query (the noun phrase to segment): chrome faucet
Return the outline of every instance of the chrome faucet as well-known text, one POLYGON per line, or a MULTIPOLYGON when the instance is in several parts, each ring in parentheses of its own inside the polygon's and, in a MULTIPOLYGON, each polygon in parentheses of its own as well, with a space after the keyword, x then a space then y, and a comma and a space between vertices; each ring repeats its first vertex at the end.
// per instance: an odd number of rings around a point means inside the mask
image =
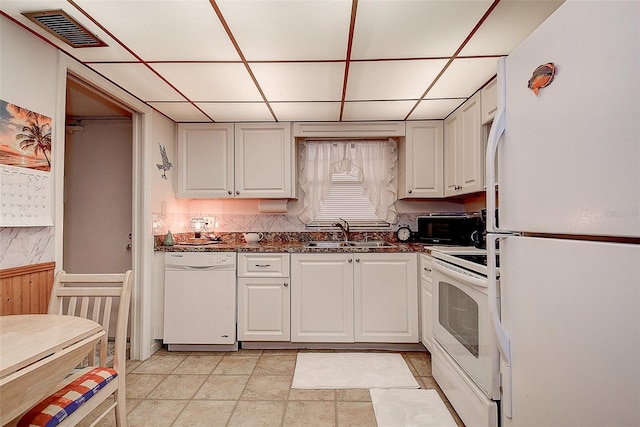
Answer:
POLYGON ((344 234, 344 240, 345 242, 349 241, 349 228, 350 230, 349 224, 345 219, 341 218, 338 218, 345 223, 343 224, 338 222, 333 224, 334 227, 339 227, 342 231, 344 234))

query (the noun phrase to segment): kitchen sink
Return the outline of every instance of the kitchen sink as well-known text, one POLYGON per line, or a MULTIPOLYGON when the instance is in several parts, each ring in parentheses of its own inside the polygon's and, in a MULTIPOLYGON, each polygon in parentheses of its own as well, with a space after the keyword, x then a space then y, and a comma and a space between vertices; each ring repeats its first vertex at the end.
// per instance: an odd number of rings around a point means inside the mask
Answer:
POLYGON ((308 248, 338 248, 347 247, 349 246, 349 242, 341 241, 311 241, 306 244, 307 249, 308 248))
POLYGON ((385 241, 311 241, 306 244, 307 248, 373 248, 391 248, 397 246, 393 244, 385 241))
POLYGON ((347 246, 364 248, 370 248, 387 247, 391 248, 392 247, 396 247, 396 245, 386 241, 348 241, 350 242, 346 242, 347 246))

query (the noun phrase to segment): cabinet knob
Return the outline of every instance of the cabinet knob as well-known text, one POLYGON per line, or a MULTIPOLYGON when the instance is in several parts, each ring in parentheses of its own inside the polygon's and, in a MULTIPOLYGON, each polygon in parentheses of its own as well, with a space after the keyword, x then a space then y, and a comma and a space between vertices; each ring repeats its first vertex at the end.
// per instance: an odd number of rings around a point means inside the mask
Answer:
POLYGON ((408 193, 411 194, 412 192, 411 188, 410 190, 409 188, 408 193))
POLYGON ((239 195, 240 193, 237 189, 236 191, 236 195, 239 195))
POLYGON ((432 270, 425 267, 424 270, 428 272, 432 272, 430 271, 432 270))
POLYGON ((288 287, 288 282, 285 282, 284 285, 284 287, 288 287))
POLYGON ((356 258, 356 262, 360 262, 360 259, 358 258, 356 258))
POLYGON ((228 194, 231 195, 232 193, 232 191, 228 190, 228 194))
POLYGON ((354 261, 352 259, 348 259, 348 262, 351 263, 354 261))

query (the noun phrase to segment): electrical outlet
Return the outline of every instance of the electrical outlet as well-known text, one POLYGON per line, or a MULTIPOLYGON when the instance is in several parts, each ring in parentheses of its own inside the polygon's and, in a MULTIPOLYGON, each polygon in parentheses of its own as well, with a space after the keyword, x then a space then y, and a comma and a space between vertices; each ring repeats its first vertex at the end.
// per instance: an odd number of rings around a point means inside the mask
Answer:
POLYGON ((216 218, 214 217, 204 217, 204 219, 207 224, 207 229, 210 231, 214 231, 216 224, 216 218))

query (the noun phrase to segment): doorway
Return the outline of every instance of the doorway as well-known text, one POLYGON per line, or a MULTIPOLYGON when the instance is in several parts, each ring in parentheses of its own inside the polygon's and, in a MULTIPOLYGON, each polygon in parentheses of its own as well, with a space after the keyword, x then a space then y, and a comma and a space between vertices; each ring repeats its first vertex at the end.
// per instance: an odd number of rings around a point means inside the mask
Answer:
POLYGON ((67 79, 64 178, 63 267, 68 273, 120 273, 132 268, 131 236, 132 226, 132 211, 133 131, 132 112, 104 93, 69 73, 67 79))

